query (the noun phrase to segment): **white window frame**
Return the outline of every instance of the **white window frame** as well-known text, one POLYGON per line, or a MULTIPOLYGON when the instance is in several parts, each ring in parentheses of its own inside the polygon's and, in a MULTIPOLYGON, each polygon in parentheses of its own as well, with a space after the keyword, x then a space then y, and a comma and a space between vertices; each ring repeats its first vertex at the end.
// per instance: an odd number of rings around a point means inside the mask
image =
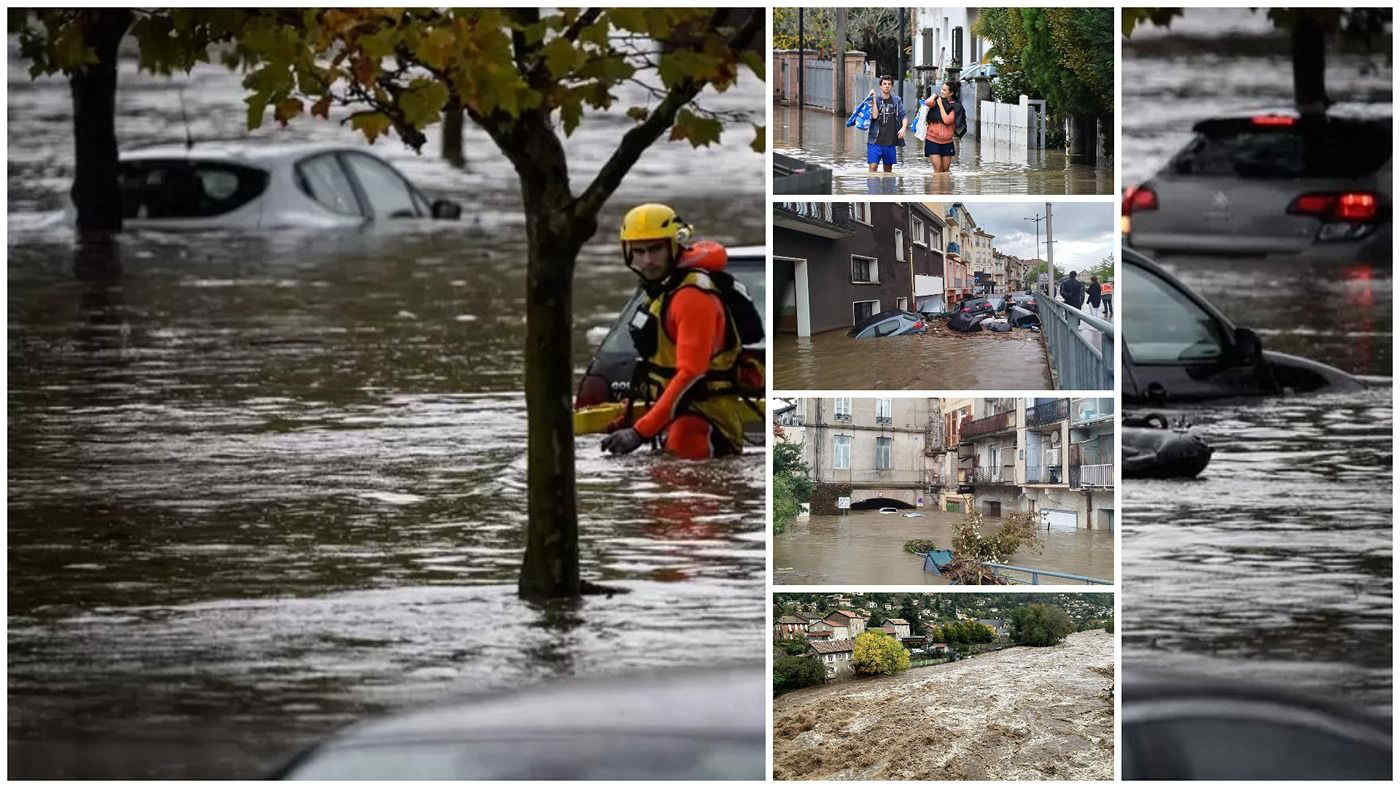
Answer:
POLYGON ((871 314, 872 316, 881 313, 880 302, 878 299, 871 300, 852 301, 852 321, 851 325, 855 326, 857 322, 855 315, 856 313, 855 306, 858 304, 869 303, 874 305, 871 314))
POLYGON ((928 245, 925 235, 925 229, 923 220, 920 217, 911 215, 911 236, 915 245, 923 246, 927 247, 928 245))
POLYGON ((832 470, 850 470, 850 458, 851 448, 853 441, 852 436, 846 435, 833 435, 832 470))
POLYGON ((875 415, 877 419, 880 418, 892 419, 892 398, 875 398, 875 415))
POLYGON ((904 235, 901 228, 895 227, 894 232, 895 258, 897 262, 905 262, 904 235))
POLYGON ((836 418, 851 418, 852 412, 852 400, 848 397, 838 397, 834 399, 833 411, 836 418))
POLYGON ((852 284, 880 284, 879 275, 878 258, 855 254, 850 254, 851 265, 850 272, 850 279, 852 284), (859 280, 856 277, 855 265, 858 259, 869 263, 869 279, 859 280))
POLYGON ((908 310, 907 297, 898 297, 896 300, 896 308, 903 310, 908 310))
POLYGON ((888 470, 892 469, 892 438, 886 437, 877 437, 875 443, 875 449, 874 466, 876 470, 888 470))
POLYGON ((873 222, 871 218, 871 203, 867 202, 852 202, 851 207, 852 219, 857 222, 864 224, 868 226, 873 226, 873 222))

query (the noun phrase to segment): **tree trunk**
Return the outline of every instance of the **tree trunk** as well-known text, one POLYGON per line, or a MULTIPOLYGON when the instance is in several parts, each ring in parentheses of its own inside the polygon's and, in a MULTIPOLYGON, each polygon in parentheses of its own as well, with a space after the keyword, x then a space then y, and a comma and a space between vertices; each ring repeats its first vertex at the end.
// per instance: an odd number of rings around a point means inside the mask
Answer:
POLYGON ((526 549, 518 586, 521 596, 536 598, 578 596, 584 588, 580 581, 572 402, 572 283, 577 252, 596 229, 596 219, 573 217, 564 150, 545 119, 528 112, 516 124, 512 136, 523 148, 514 162, 521 179, 527 230, 528 251, 526 299, 527 322, 525 387, 528 415, 528 524, 526 549))
POLYGON ((1330 103, 1325 90, 1325 33, 1323 27, 1314 16, 1305 9, 1297 9, 1292 35, 1293 78, 1295 94, 1295 104, 1303 115, 1321 114, 1330 103))
POLYGON ((95 52, 99 61, 71 74, 70 83, 74 114, 75 144, 75 178, 71 193, 77 212, 77 223, 80 236, 102 236, 122 229, 122 203, 118 174, 118 154, 115 130, 115 97, 117 82, 117 48, 131 21, 130 10, 86 10, 84 36, 95 52))
POLYGON ((459 100, 451 98, 443 111, 443 117, 441 154, 442 158, 456 168, 464 168, 465 164, 463 141, 463 110, 459 100))

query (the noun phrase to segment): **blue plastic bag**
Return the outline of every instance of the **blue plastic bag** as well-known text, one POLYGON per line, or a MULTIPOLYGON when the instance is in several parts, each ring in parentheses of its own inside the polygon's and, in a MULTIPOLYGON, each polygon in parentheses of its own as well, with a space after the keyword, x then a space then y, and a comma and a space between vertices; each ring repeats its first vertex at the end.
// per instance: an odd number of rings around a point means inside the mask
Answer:
POLYGON ((861 130, 868 131, 872 116, 872 106, 873 92, 865 98, 850 115, 846 123, 848 127, 854 126, 861 130))

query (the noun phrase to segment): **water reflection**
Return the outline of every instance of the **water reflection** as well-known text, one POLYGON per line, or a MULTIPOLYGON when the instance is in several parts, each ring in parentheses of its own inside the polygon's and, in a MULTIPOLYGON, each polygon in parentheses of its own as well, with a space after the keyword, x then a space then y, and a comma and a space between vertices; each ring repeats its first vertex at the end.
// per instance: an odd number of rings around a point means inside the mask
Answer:
MULTIPOLYGON (((837 516, 814 515, 774 537, 774 583, 780 585, 832 584, 937 585, 947 584, 940 574, 923 572, 921 558, 903 551, 904 542, 916 539, 931 539, 944 550, 951 546, 954 528, 966 515, 923 509, 923 517, 906 518, 900 515, 863 511, 837 516)), ((1008 564, 1109 579, 1114 575, 1114 540, 1112 531, 1105 529, 1044 532, 1044 547, 1039 551, 1024 549, 1013 555, 1008 564)), ((989 527, 999 527, 1001 521, 988 518, 989 527)), ((1042 583, 1063 582, 1042 577, 1042 583)))
POLYGON ((1186 483, 1136 480, 1125 483, 1123 509, 1124 637, 1125 659, 1140 659, 1168 669, 1276 683, 1387 710, 1391 704, 1392 627, 1391 388, 1383 387, 1358 396, 1274 400, 1186 413, 1215 447, 1212 463, 1200 480, 1186 483))
POLYGON ((928 389, 939 390, 972 389, 1044 390, 1053 388, 1042 335, 1021 328, 1008 333, 978 332, 965 334, 937 327, 929 334, 856 340, 837 330, 803 338, 790 334, 775 335, 772 371, 775 389, 928 389))
POLYGON ((1092 167, 1056 149, 1029 149, 1005 139, 977 139, 972 133, 958 141, 958 153, 948 173, 936 174, 923 154, 922 142, 911 138, 898 150, 899 160, 890 174, 871 175, 866 162, 866 131, 845 127, 845 120, 823 111, 809 109, 801 113, 801 127, 796 106, 774 106, 773 145, 775 152, 832 168, 834 194, 1111 194, 1113 187, 1113 167, 1092 167))

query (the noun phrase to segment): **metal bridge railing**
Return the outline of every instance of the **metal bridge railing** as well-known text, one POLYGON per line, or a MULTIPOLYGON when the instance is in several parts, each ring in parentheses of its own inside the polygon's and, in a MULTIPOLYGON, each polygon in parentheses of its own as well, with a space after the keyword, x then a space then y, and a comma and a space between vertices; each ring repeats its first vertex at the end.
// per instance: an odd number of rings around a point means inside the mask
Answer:
POLYGON ((1093 577, 1011 565, 989 563, 984 566, 994 569, 1016 571, 1030 574, 1030 585, 1039 585, 1041 576, 1067 579, 1090 585, 1112 585, 1112 581, 1093 577))
POLYGON ((1056 375, 1058 390, 1113 390, 1115 386, 1113 375, 1116 339, 1112 324, 1051 298, 1043 293, 1035 292, 1037 310, 1050 354, 1052 367, 1056 375))

